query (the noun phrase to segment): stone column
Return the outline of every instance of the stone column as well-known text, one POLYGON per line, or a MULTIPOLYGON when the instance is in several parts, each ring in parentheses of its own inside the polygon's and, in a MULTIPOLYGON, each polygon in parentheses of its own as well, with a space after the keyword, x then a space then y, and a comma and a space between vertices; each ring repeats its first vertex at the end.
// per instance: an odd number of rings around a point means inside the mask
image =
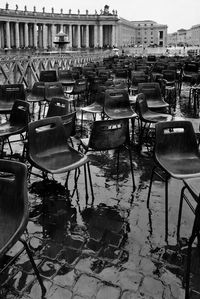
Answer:
POLYGON ((24 30, 25 38, 24 36, 25 40, 25 44, 24 42, 25 47, 28 47, 29 46, 28 37, 28 23, 24 23, 24 30))
POLYGON ((99 45, 98 40, 98 34, 97 25, 95 25, 94 28, 94 47, 97 47, 99 45))
POLYGON ((117 48, 118 44, 118 26, 115 26, 115 45, 117 48))
POLYGON ((103 45, 103 27, 101 24, 99 27, 99 45, 102 49, 103 45))
POLYGON ((42 39, 43 48, 46 49, 47 49, 47 28, 46 24, 43 24, 42 27, 42 33, 43 41, 42 39))
POLYGON ((33 30, 33 46, 37 48, 37 25, 35 22, 34 24, 33 27, 34 25, 33 30))
POLYGON ((10 24, 7 20, 6 25, 6 47, 9 48, 10 48, 11 44, 10 46, 10 24))
POLYGON ((86 44, 85 42, 86 48, 89 48, 89 25, 86 25, 86 44))
POLYGON ((69 42, 69 46, 71 49, 72 45, 72 26, 70 23, 68 32, 69 42))
POLYGON ((52 24, 51 29, 51 35, 52 33, 51 39, 52 43, 52 47, 56 47, 55 46, 54 42, 56 33, 56 28, 54 24, 52 24))
POLYGON ((112 25, 112 42, 111 46, 116 46, 116 26, 114 25, 112 25))
POLYGON ((80 48, 81 48, 81 38, 80 29, 80 25, 77 25, 77 47, 80 48))
POLYGON ((19 24, 17 21, 15 24, 15 42, 16 48, 17 50, 20 46, 19 39, 19 24))

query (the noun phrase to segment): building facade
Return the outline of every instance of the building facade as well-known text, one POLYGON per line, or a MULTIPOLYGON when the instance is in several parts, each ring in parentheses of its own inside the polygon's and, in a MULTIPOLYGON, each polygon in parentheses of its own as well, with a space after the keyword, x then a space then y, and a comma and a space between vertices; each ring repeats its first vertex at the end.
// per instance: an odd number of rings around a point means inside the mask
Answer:
POLYGON ((171 34, 168 34, 168 45, 175 46, 200 46, 200 24, 198 24, 191 27, 191 28, 187 30, 185 29, 179 29, 178 31, 171 34))
POLYGON ((60 13, 55 13, 53 7, 51 12, 46 12, 44 7, 42 12, 38 12, 34 6, 33 11, 28 11, 26 5, 23 10, 19 10, 17 4, 15 9, 10 9, 7 3, 5 9, 0 9, 0 49, 12 49, 29 48, 47 50, 52 50, 56 49, 55 40, 57 34, 61 31, 67 34, 68 38, 68 47, 77 49, 86 48, 95 48, 120 47, 138 45, 142 44, 146 45, 155 44, 162 46, 166 45, 167 25, 160 25, 155 22, 151 21, 132 22, 119 17, 117 11, 109 12, 109 6, 105 5, 103 10, 98 13, 96 10, 94 14, 89 14, 87 9, 84 15, 79 11, 74 15, 70 9, 66 15, 61 8, 60 13))
POLYGON ((132 21, 133 26, 134 24, 135 29, 136 39, 136 43, 137 45, 150 46, 166 46, 167 44, 167 25, 165 25, 159 24, 154 21, 149 20, 146 20, 142 21, 132 21))

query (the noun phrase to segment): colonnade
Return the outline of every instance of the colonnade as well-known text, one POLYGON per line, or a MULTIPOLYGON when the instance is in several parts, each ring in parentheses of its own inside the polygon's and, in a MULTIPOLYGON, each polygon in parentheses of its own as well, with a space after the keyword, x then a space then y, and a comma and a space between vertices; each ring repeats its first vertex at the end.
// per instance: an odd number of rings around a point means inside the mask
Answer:
POLYGON ((117 32, 117 28, 116 24, 83 24, 79 23, 75 24, 68 23, 52 23, 32 22, 10 21, 0 21, 0 49, 7 48, 17 48, 15 49, 24 48, 31 48, 54 49, 55 47, 54 41, 57 33, 61 30, 68 35, 69 48, 92 48, 110 46, 117 46, 117 40, 116 42, 117 32))

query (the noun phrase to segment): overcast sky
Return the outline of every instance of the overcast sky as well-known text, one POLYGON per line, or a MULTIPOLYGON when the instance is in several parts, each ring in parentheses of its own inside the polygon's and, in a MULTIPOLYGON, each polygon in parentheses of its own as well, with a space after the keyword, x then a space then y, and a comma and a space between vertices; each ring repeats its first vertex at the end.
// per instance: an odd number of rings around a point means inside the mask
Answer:
POLYGON ((5 8, 5 4, 8 3, 10 9, 15 9, 17 3, 19 10, 24 10, 24 6, 26 5, 28 10, 32 11, 34 6, 36 6, 36 10, 41 11, 44 6, 46 12, 51 12, 51 8, 54 7, 54 12, 59 13, 61 8, 63 9, 63 13, 68 13, 69 9, 71 9, 72 13, 76 13, 79 8, 81 13, 85 13, 86 9, 88 9, 90 13, 94 13, 96 9, 99 14, 104 5, 108 5, 111 13, 113 9, 118 11, 118 16, 131 21, 146 20, 152 20, 158 23, 168 25, 168 33, 174 32, 181 28, 188 29, 192 26, 200 23, 200 0, 96 0, 58 0, 54 1, 48 0, 0 0, 0 8, 5 8))

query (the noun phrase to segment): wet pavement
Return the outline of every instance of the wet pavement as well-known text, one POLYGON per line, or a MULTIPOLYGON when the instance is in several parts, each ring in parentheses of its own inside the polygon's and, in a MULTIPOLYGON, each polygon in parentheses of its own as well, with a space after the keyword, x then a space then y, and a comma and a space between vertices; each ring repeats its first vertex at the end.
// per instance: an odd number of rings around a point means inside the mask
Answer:
MULTIPOLYGON (((132 182, 127 150, 122 151, 120 155, 119 183, 116 185, 116 164, 114 151, 88 154, 91 160, 91 169, 95 200, 93 205, 90 204, 91 200, 86 205, 84 186, 83 171, 80 172, 77 188, 74 188, 74 180, 73 173, 70 174, 68 191, 63 187, 66 175, 58 175, 45 182, 32 175, 29 184, 30 217, 25 236, 28 240, 36 263, 43 279, 47 292, 44 298, 51 299, 87 299, 91 298, 102 299, 151 299, 184 299, 184 278, 186 254, 186 240, 190 235, 193 222, 193 214, 184 206, 181 230, 182 243, 178 245, 176 240, 177 218, 180 193, 182 182, 173 179, 169 180, 169 230, 168 243, 165 242, 164 207, 164 184, 156 178, 153 182, 150 205, 147 209, 146 200, 153 161, 152 154, 140 154, 137 150, 137 146, 133 145, 132 149, 136 187, 136 191, 132 194, 132 182)), ((26 254, 24 252, 0 279, 1 285, 0 298, 12 298, 37 299, 42 298, 41 290, 26 254)), ((199 119, 192 119, 187 110, 188 92, 188 86, 184 86, 181 98, 178 102, 175 117, 190 118, 194 123, 197 131, 199 119)), ((195 261, 192 265, 193 278, 191 283, 195 288, 200 290, 200 272, 198 267, 196 251, 194 249, 195 261)), ((10 251, 7 258, 15 254, 21 248, 18 242, 10 251)), ((85 120, 84 124, 87 129, 89 124, 85 120)), ((76 138, 75 145, 77 145, 80 139, 76 138)), ((86 129, 83 133, 88 134, 86 129)))

